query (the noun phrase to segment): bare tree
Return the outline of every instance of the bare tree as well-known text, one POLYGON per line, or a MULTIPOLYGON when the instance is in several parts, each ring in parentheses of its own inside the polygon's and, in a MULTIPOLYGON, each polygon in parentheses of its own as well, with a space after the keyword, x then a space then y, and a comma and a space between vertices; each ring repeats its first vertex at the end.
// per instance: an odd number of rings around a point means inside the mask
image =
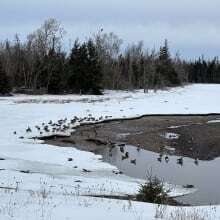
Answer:
POLYGON ((42 57, 48 54, 51 49, 54 49, 55 51, 60 50, 63 37, 65 33, 65 31, 62 27, 60 23, 55 19, 51 18, 47 20, 46 20, 41 27, 28 36, 29 39, 32 39, 33 43, 33 46, 35 49, 42 57))
POLYGON ((103 29, 96 34, 94 36, 94 41, 99 55, 100 63, 101 61, 103 75, 104 87, 108 88, 115 89, 115 88, 117 84, 116 82, 118 77, 119 72, 118 67, 118 59, 121 48, 121 46, 123 42, 117 35, 112 32, 110 33, 103 33, 103 29))
MULTIPOLYGON (((29 47, 31 47, 33 52, 38 58, 40 62, 45 62, 45 58, 54 53, 60 52, 61 51, 62 41, 65 31, 59 22, 55 19, 51 18, 51 19, 46 20, 41 27, 28 36, 29 47)), ((48 86, 52 77, 53 71, 53 66, 49 61, 43 66, 48 69, 47 70, 47 78, 46 89, 48 89, 48 86), (47 67, 44 66, 46 65, 47 67)), ((42 72, 38 71, 35 74, 34 79, 34 83, 33 87, 36 88, 37 86, 39 77, 41 73, 42 72)))

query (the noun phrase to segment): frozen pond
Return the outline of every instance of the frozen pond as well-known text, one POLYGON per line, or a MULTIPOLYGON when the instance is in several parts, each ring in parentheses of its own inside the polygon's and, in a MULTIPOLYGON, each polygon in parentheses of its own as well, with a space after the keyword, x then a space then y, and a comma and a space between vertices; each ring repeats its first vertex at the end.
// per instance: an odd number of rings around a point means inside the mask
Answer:
POLYGON ((117 146, 111 150, 104 148, 95 153, 103 155, 103 160, 117 166, 119 170, 123 171, 125 174, 133 177, 145 179, 147 174, 151 169, 153 174, 165 182, 181 185, 193 185, 198 189, 195 193, 182 197, 177 198, 177 200, 186 204, 199 205, 220 204, 220 192, 219 188, 220 184, 220 176, 218 172, 220 165, 220 158, 210 161, 197 161, 198 163, 195 162, 195 160, 188 158, 183 158, 183 164, 177 163, 177 160, 181 157, 173 156, 169 156, 169 159, 165 160, 165 154, 160 162, 158 159, 160 154, 141 149, 139 152, 137 147, 129 146, 121 147, 117 146), (129 156, 127 159, 125 155, 129 156))

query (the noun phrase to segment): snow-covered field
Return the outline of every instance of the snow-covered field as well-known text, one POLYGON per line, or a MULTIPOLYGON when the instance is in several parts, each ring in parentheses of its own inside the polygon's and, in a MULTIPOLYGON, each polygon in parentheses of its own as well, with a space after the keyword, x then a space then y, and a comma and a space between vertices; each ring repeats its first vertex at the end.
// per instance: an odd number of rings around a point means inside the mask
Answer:
MULTIPOLYGON (((135 202, 90 197, 89 195, 124 195, 136 193, 140 184, 143 180, 134 179, 123 175, 115 175, 112 171, 118 169, 101 161, 101 157, 88 152, 84 152, 71 148, 63 148, 46 145, 27 138, 34 135, 39 135, 39 131, 34 126, 49 122, 67 118, 67 122, 75 116, 84 118, 90 115, 98 120, 102 120, 107 116, 111 118, 121 118, 134 117, 146 114, 179 114, 220 113, 220 105, 219 101, 220 85, 205 85, 197 84, 155 93, 151 91, 145 95, 143 91, 125 92, 106 91, 104 96, 79 96, 75 95, 59 96, 26 96, 22 95, 0 98, 0 157, 6 160, 0 160, 0 219, 4 220, 11 219, 27 220, 44 219, 48 220, 79 219, 107 219, 135 219, 142 220, 155 219, 155 214, 165 213, 164 219, 177 219, 178 214, 185 215, 188 220, 190 216, 199 214, 210 219, 220 219, 220 207, 175 208, 171 207, 158 207, 157 205, 135 202), (29 126, 32 130, 30 135, 25 132, 29 126), (92 172, 83 172, 83 168, 92 172), (25 139, 19 139, 22 135, 25 139), (72 161, 67 160, 72 157, 72 161)), ((173 187, 172 196, 182 195, 189 192, 177 186, 173 187)))

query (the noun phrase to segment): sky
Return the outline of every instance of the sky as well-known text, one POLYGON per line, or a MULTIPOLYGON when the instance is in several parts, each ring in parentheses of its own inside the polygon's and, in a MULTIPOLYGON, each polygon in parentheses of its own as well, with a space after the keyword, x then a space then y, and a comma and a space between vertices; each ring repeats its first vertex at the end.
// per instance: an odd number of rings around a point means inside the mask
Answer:
POLYGON ((107 32, 113 32, 123 39, 125 45, 142 40, 146 48, 158 48, 167 38, 173 54, 177 52, 184 58, 191 59, 203 55, 208 58, 218 56, 220 52, 220 0, 199 0, 195 1, 191 0, 110 0, 102 0, 0 0, 0 40, 12 39, 17 32, 22 40, 25 36, 39 27, 47 18, 54 18, 60 21, 66 31, 65 40, 65 45, 68 45, 69 39, 75 40, 78 37, 84 39, 88 36, 98 32, 102 28, 107 32))

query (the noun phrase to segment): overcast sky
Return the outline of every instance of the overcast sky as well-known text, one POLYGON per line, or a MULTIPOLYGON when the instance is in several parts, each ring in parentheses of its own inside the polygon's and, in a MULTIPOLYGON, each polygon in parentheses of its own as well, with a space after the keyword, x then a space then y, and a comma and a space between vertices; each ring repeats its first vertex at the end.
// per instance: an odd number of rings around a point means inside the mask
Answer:
POLYGON ((159 46, 166 37, 169 41, 170 47, 172 47, 172 52, 179 51, 182 57, 193 58, 202 54, 208 57, 219 55, 220 51, 220 0, 180 0, 107 0, 109 1, 101 0, 0 0, 0 40, 7 38, 12 39, 15 33, 18 33, 22 38, 35 29, 47 18, 55 18, 60 21, 67 32, 66 39, 66 43, 70 38, 74 39, 77 37, 84 38, 90 34, 96 32, 103 27, 105 32, 113 31, 123 39, 125 44, 142 40, 145 42, 145 46, 151 48, 159 46))

